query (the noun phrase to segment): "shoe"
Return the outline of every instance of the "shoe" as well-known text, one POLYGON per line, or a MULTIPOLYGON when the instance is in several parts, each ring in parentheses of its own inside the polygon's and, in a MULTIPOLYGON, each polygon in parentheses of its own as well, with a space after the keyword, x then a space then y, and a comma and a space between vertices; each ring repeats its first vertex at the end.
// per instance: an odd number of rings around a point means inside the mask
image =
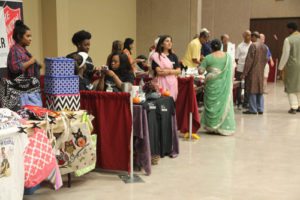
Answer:
POLYGON ((297 110, 297 112, 300 112, 300 106, 297 110))
POLYGON ((256 112, 244 111, 243 114, 252 114, 256 115, 257 113, 256 112))
POLYGON ((297 110, 295 109, 291 109, 287 112, 291 114, 296 114, 297 112, 297 110))
POLYGON ((258 112, 259 115, 263 115, 263 112, 258 112))

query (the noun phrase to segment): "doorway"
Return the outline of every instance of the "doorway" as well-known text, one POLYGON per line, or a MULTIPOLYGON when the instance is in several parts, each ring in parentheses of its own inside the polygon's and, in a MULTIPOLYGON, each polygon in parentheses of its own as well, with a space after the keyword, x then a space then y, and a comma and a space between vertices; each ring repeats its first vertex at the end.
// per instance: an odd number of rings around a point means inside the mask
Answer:
MULTIPOLYGON (((292 18, 273 18, 255 19, 251 19, 250 22, 250 30, 253 31, 257 31, 266 35, 266 44, 269 48, 272 54, 272 55, 274 62, 278 63, 280 59, 282 51, 284 39, 288 36, 287 28, 286 27, 287 23, 292 22, 296 22, 300 27, 300 17, 296 17, 292 18)), ((271 68, 270 67, 270 71, 268 81, 270 82, 274 82, 276 78, 276 71, 275 67, 271 68)))

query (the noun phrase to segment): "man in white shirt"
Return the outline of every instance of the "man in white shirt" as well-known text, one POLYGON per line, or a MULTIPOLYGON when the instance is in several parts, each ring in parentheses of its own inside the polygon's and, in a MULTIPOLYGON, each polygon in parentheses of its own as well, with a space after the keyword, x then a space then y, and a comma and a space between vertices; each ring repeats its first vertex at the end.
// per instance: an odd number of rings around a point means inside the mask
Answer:
POLYGON ((226 52, 231 56, 232 62, 232 66, 234 70, 236 66, 235 57, 235 44, 230 42, 229 39, 229 35, 227 34, 223 34, 221 37, 222 44, 221 51, 226 52))
POLYGON ((288 31, 290 36, 286 38, 284 42, 282 55, 279 66, 279 70, 282 71, 285 67, 284 76, 284 81, 285 91, 288 95, 290 105, 290 109, 288 112, 291 114, 295 114, 300 111, 300 55, 300 32, 298 31, 298 27, 296 23, 291 22, 287 24, 288 31))
MULTIPOLYGON (((235 54, 235 60, 237 64, 236 79, 237 81, 241 81, 242 80, 241 77, 243 73, 244 69, 245 62, 248 52, 250 46, 252 42, 251 41, 251 32, 248 30, 243 33, 243 37, 244 41, 240 43, 237 47, 235 54)), ((241 93, 242 91, 241 84, 237 89, 237 105, 239 108, 242 104, 242 97, 241 93)), ((248 99, 246 93, 245 94, 245 95, 243 107, 247 107, 248 102, 247 99, 248 99)))

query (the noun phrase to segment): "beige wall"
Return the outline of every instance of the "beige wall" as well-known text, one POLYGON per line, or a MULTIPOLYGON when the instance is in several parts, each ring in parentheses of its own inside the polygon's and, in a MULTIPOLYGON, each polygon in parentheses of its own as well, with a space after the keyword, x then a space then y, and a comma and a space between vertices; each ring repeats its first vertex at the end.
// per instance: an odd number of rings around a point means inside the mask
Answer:
POLYGON ((137 0, 137 52, 144 55, 148 56, 148 50, 150 46, 154 43, 155 38, 159 35, 168 34, 172 36, 173 38, 174 49, 177 55, 181 58, 185 50, 186 46, 193 36, 197 31, 198 25, 197 27, 198 5, 198 0, 137 0))
POLYGON ((24 20, 26 24, 30 27, 32 33, 33 39, 31 46, 28 49, 35 57, 37 59, 40 61, 43 57, 43 44, 42 23, 42 17, 41 19, 42 13, 42 5, 41 0, 24 0, 23 8, 24 16, 24 20))
POLYGON ((244 30, 249 29, 250 23, 250 18, 263 18, 286 17, 300 17, 300 0, 286 0, 282 1, 268 0, 208 0, 202 0, 202 26, 208 28, 212 33, 212 38, 217 37, 219 38, 222 33, 227 33, 231 36, 231 40, 235 43, 239 43, 242 39, 241 34, 244 30))
POLYGON ((281 1, 269 0, 251 0, 251 10, 250 17, 253 18, 260 18, 289 17, 299 17, 300 15, 300 0, 285 0, 281 1))
POLYGON ((31 46, 29 49, 34 55, 40 59, 47 56, 64 56, 69 53, 75 51, 76 49, 71 42, 71 38, 76 31, 84 29, 92 33, 91 47, 90 54, 94 61, 95 65, 105 64, 107 56, 110 53, 112 41, 118 39, 123 41, 127 37, 136 38, 136 0, 64 0, 24 0, 24 14, 25 22, 32 29, 34 38, 31 46))

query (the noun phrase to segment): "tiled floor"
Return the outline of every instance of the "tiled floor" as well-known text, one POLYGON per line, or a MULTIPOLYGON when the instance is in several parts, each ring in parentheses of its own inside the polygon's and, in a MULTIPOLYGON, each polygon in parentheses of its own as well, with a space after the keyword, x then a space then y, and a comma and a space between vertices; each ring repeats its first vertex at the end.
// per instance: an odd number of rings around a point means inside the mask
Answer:
POLYGON ((145 183, 125 184, 115 175, 94 172, 79 178, 74 179, 72 188, 62 188, 58 192, 43 186, 35 195, 25 197, 24 200, 56 200, 60 199, 79 200, 166 200, 300 200, 300 113, 296 115, 291 115, 286 112, 289 108, 287 98, 283 91, 283 87, 280 83, 276 85, 269 85, 269 94, 265 96, 266 113, 262 116, 243 116, 240 111, 236 111, 237 130, 234 136, 226 137, 213 135, 201 134, 201 140, 193 142, 180 141, 180 155, 177 159, 163 158, 158 165, 153 167, 152 176, 141 176, 145 183))

